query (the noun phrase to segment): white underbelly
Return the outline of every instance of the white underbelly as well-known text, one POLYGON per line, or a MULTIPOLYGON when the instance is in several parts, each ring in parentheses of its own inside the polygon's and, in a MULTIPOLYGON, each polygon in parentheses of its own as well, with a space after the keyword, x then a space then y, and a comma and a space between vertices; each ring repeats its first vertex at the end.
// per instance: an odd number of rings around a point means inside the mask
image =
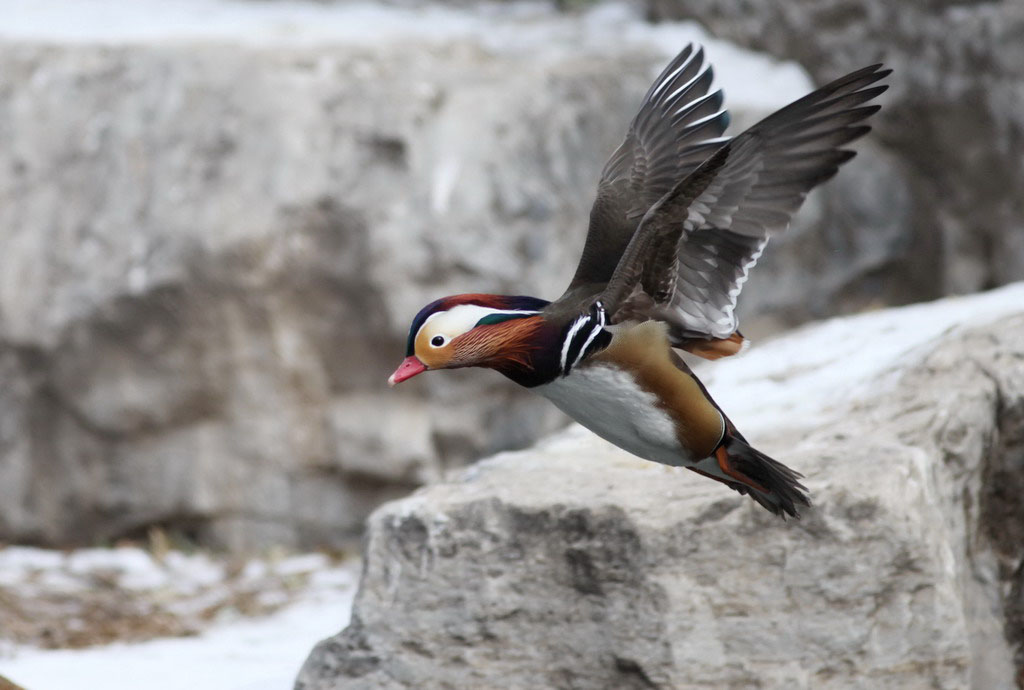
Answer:
POLYGON ((604 439, 644 459, 675 466, 692 464, 694 460, 679 441, 675 424, 666 412, 658 406, 654 395, 638 386, 632 376, 613 366, 601 364, 575 368, 570 375, 534 389, 579 423, 604 439))

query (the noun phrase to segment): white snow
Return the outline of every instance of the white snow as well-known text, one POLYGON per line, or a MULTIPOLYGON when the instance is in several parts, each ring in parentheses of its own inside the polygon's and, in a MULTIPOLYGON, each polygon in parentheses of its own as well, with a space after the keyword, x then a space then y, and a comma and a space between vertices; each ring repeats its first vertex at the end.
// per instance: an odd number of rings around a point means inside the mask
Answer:
POLYGON ((813 87, 805 71, 793 62, 779 62, 767 56, 713 38, 696 22, 668 22, 652 25, 644 21, 638 6, 617 2, 601 4, 579 14, 562 14, 546 3, 514 2, 462 8, 439 4, 401 7, 364 2, 327 3, 295 0, 259 2, 247 0, 0 0, 0 40, 70 43, 137 44, 160 42, 214 42, 271 46, 324 45, 407 49, 409 44, 442 45, 457 42, 475 43, 494 54, 545 56, 581 56, 605 54, 609 45, 651 48, 664 53, 666 61, 690 41, 702 42, 715 68, 717 84, 725 89, 729 107, 761 110, 778 107, 807 93, 813 87))
POLYGON ((233 622, 216 626, 197 637, 165 639, 130 645, 118 644, 83 650, 18 650, 12 658, 0 658, 0 673, 31 690, 66 690, 70 688, 100 688, 112 690, 285 690, 292 687, 300 666, 318 641, 340 631, 348 622, 355 585, 350 582, 347 588, 330 596, 318 596, 288 607, 266 618, 233 622))
MULTIPOLYGON (((107 690, 208 690, 282 690, 291 688, 299 668, 317 641, 339 632, 348 622, 358 574, 358 561, 352 560, 336 566, 324 554, 305 554, 277 560, 253 560, 243 566, 239 578, 242 587, 272 577, 276 585, 258 593, 264 604, 285 604, 284 608, 263 618, 245 618, 229 611, 217 622, 196 637, 159 639, 137 644, 116 644, 80 650, 43 650, 0 642, 0 674, 32 690, 64 690, 68 688, 103 688, 107 690)), ((226 564, 208 555, 170 552, 159 559, 138 548, 86 549, 65 553, 33 548, 9 547, 0 549, 0 585, 29 597, 44 591, 84 592, 98 574, 114 578, 118 587, 151 590, 156 598, 198 592, 196 598, 182 600, 177 608, 184 615, 223 599, 229 586, 226 564)))
POLYGON ((716 400, 744 433, 812 427, 841 412, 846 406, 870 392, 877 393, 895 382, 898 371, 919 361, 943 334, 983 325, 1007 315, 1024 313, 1024 283, 1018 283, 972 296, 946 298, 932 302, 838 318, 812 324, 763 343, 754 342, 745 354, 700 366, 699 373, 716 400))
POLYGON ((120 589, 142 590, 172 587, 179 592, 189 592, 218 583, 224 578, 224 565, 203 554, 187 554, 171 551, 159 562, 143 549, 129 547, 113 549, 82 549, 66 553, 13 546, 0 549, 0 585, 13 585, 30 586, 34 581, 50 589, 58 588, 54 583, 60 583, 60 589, 71 591, 87 589, 92 586, 92 578, 99 574, 114 580, 120 589))

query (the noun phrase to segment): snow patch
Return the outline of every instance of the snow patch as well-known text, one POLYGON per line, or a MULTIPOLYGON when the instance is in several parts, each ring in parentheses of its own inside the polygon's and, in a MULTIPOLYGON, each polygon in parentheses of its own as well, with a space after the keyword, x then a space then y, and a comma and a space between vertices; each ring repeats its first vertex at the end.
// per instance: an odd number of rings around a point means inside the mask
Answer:
POLYGON ((340 631, 348 623, 355 586, 354 573, 346 590, 330 595, 312 597, 263 619, 239 621, 213 627, 198 637, 164 639, 138 644, 118 644, 91 649, 46 651, 21 649, 11 658, 0 657, 0 673, 32 690, 65 690, 70 687, 112 690, 182 690, 284 690, 292 687, 302 663, 317 642, 340 631))
MULTIPOLYGON (((89 632, 78 601, 103 601, 93 595, 151 598, 153 611, 201 621, 210 609, 217 610, 212 622, 198 636, 157 639, 140 643, 118 643, 84 649, 42 650, 0 639, 0 674, 32 690, 62 690, 68 687, 162 690, 166 688, 271 690, 291 687, 299 668, 316 642, 343 629, 349 617, 360 565, 354 559, 339 564, 319 553, 253 560, 241 566, 233 576, 228 563, 207 555, 171 551, 158 558, 140 548, 84 549, 67 553, 26 547, 0 548, 0 594, 11 595, 54 618, 53 625, 89 632), (254 618, 230 606, 233 593, 252 598, 255 610, 280 609, 267 616, 254 618), (66 616, 60 615, 62 601, 68 605, 66 616)), ((12 615, 0 610, 0 622, 12 615)), ((124 612, 111 610, 112 620, 124 612)))
POLYGON ((839 318, 809 325, 762 343, 756 343, 746 352, 733 358, 701 365, 698 370, 713 396, 745 434, 811 428, 837 416, 852 403, 885 390, 895 384, 901 371, 916 363, 948 333, 968 330, 1010 315, 1024 313, 1024 283, 1016 283, 990 292, 839 318))

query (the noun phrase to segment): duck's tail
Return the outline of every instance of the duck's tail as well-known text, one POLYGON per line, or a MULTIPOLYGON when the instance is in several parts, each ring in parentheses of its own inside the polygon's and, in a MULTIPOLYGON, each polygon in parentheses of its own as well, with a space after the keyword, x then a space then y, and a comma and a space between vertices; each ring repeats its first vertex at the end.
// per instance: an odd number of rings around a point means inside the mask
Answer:
POLYGON ((798 506, 811 506, 806 487, 799 483, 802 475, 750 446, 740 435, 727 433, 713 454, 690 468, 699 473, 722 482, 744 495, 748 495, 767 510, 784 518, 788 516, 800 518, 798 506))

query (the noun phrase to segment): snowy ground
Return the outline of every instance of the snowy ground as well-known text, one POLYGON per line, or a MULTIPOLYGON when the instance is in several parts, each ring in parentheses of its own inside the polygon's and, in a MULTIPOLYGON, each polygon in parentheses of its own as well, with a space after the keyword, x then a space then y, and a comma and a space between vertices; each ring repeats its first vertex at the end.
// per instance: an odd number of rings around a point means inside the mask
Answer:
POLYGON ((139 548, 85 549, 67 553, 33 548, 8 547, 0 550, 0 596, 0 638, 43 632, 40 642, 49 646, 78 646, 113 637, 137 638, 170 633, 191 635, 130 644, 122 642, 83 649, 44 649, 0 640, 0 674, 30 690, 64 690, 70 688, 103 688, 107 690, 207 690, 282 690, 290 688, 303 661, 315 643, 347 625, 358 574, 358 563, 354 558, 338 563, 321 554, 259 559, 238 563, 201 554, 188 555, 172 551, 157 557, 139 548), (39 614, 25 618, 18 615, 17 607, 39 614))

